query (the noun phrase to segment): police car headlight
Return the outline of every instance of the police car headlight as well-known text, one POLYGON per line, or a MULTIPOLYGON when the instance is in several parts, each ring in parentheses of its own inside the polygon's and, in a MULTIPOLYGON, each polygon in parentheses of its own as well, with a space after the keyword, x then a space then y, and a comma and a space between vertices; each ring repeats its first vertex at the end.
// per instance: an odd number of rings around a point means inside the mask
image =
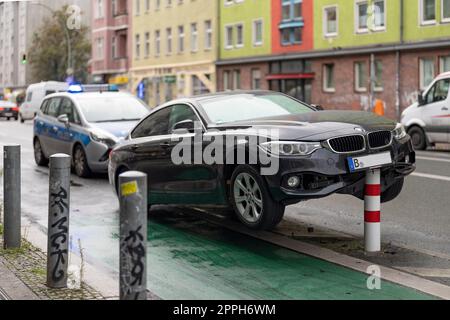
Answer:
POLYGON ((304 156, 312 154, 315 151, 323 147, 321 145, 319 142, 285 142, 279 141, 281 142, 272 142, 262 143, 260 146, 261 149, 267 153, 278 156, 304 156))
POLYGON ((110 148, 111 148, 116 144, 117 140, 114 138, 102 132, 98 131, 92 131, 90 134, 92 140, 96 141, 97 142, 102 143, 106 145, 110 148))
POLYGON ((400 140, 406 137, 407 133, 403 124, 399 123, 398 123, 396 127, 393 132, 392 131, 394 137, 396 140, 400 140))

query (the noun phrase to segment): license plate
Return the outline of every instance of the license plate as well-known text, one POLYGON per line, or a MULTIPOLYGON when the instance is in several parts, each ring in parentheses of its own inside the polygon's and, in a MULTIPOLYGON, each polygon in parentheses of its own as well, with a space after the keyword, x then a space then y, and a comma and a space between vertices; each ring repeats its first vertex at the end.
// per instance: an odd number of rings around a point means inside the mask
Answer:
POLYGON ((350 157, 347 159, 348 161, 350 172, 352 172, 374 168, 380 167, 385 165, 392 164, 392 158, 390 152, 386 152, 384 153, 376 154, 367 156, 359 157, 350 157))
POLYGON ((13 113, 5 113, 4 116, 7 117, 12 117, 13 115, 13 113))

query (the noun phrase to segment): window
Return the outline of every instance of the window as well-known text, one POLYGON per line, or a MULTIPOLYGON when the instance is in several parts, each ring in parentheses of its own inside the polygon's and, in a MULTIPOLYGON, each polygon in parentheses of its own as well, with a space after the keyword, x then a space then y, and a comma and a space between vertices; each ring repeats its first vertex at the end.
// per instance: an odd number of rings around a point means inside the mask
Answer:
POLYGON ((97 0, 96 3, 96 18, 103 18, 104 14, 103 0, 97 0))
POLYGON ((429 90, 424 99, 427 105, 428 104, 446 100, 448 96, 450 85, 450 79, 442 79, 444 80, 437 81, 430 90, 429 90))
POLYGON ((233 73, 233 90, 237 90, 241 88, 241 75, 240 70, 235 70, 233 73))
POLYGON ((205 94, 210 92, 206 86, 204 84, 196 75, 192 75, 192 93, 194 96, 197 95, 205 94))
POLYGON ((368 30, 368 2, 364 1, 366 2, 360 2, 356 4, 357 8, 356 13, 357 11, 357 31, 360 32, 364 32, 368 30))
POLYGON ((152 0, 145 0, 145 10, 147 14, 150 10, 150 1, 152 0))
POLYGON ((115 59, 117 55, 117 39, 114 35, 112 38, 111 45, 111 54, 113 59, 115 59))
POLYGON ((280 28, 281 42, 282 45, 287 45, 298 44, 302 42, 302 29, 304 25, 302 18, 302 0, 281 0, 282 8, 282 21, 279 27, 280 28))
POLYGON ((227 49, 232 48, 234 44, 233 35, 233 27, 231 26, 226 26, 225 29, 225 48, 227 49))
POLYGON ((259 46, 263 44, 263 23, 262 19, 258 19, 260 20, 255 20, 253 23, 253 42, 254 46, 259 46))
POLYGON ((166 0, 166 7, 171 7, 172 5, 172 0, 166 0))
POLYGON ((230 90, 231 86, 230 85, 230 71, 224 71, 223 74, 223 87, 224 91, 226 91, 230 90))
POLYGON ((257 90, 261 89, 261 73, 260 69, 252 69, 251 73, 252 75, 252 90, 257 90))
POLYGON ((335 92, 334 72, 334 64, 324 64, 323 69, 323 90, 326 92, 335 92))
POLYGON ((58 115, 58 111, 60 103, 62 98, 58 98, 60 97, 56 98, 53 98, 49 100, 49 102, 48 106, 46 110, 46 114, 49 116, 53 117, 57 117, 58 115))
POLYGON ((160 10, 161 1, 160 0, 156 0, 156 7, 155 5, 156 9, 155 7, 156 10, 160 10))
POLYGON ((158 56, 160 55, 160 30, 156 30, 155 33, 155 55, 158 56))
POLYGON ((58 114, 61 115, 67 115, 68 118, 70 123, 81 124, 78 114, 71 100, 67 98, 64 98, 61 103, 58 114))
POLYGON ((135 0, 135 15, 140 15, 140 4, 141 0, 135 0))
POLYGON ((151 33, 147 32, 145 34, 145 45, 144 54, 146 58, 148 58, 150 54, 150 34, 151 33))
POLYGON ((356 62, 355 65, 355 90, 359 92, 363 92, 367 91, 367 81, 366 62, 356 62))
POLYGON ((135 58, 138 59, 140 58, 140 36, 141 35, 137 34, 135 36, 135 58))
POLYGON ((441 9, 442 13, 441 18, 442 22, 450 22, 450 0, 442 0, 441 9))
POLYGON ((446 56, 444 57, 440 57, 440 71, 441 73, 445 72, 449 72, 450 70, 450 56, 446 56))
POLYGON ((282 45, 285 45, 298 44, 302 42, 302 29, 298 27, 296 28, 286 28, 281 30, 281 39, 282 45))
POLYGON ((332 7, 328 7, 324 8, 324 33, 325 37, 329 37, 336 36, 338 32, 338 28, 337 23, 338 23, 337 14, 337 8, 338 7, 334 6, 332 7))
POLYGON ((436 0, 419 0, 420 4, 420 14, 421 24, 425 25, 428 24, 435 24, 436 20, 436 0))
POLYGON ((185 36, 184 31, 184 26, 179 26, 178 29, 178 53, 183 53, 184 51, 184 40, 185 36))
POLYGON ((434 59, 430 58, 423 58, 425 59, 420 59, 420 88, 423 90, 430 85, 433 80, 435 76, 434 63, 434 59))
POLYGON ((194 52, 198 51, 198 32, 197 25, 196 23, 192 23, 191 26, 191 51, 194 52))
POLYGON ((298 19, 302 17, 302 0, 282 0, 282 20, 289 20, 298 19))
POLYGON ((383 65, 381 60, 375 60, 375 83, 374 87, 375 91, 383 91, 384 88, 383 83, 383 65))
POLYGON ((205 49, 207 49, 207 50, 212 48, 212 25, 211 20, 207 20, 206 22, 205 20, 205 49))
POLYGON ((33 94, 34 93, 30 92, 27 94, 26 100, 27 102, 31 102, 33 94))
POLYGON ((111 3, 111 7, 112 15, 115 16, 117 15, 117 0, 112 0, 111 3))
POLYGON ((143 137, 152 136, 167 135, 169 131, 169 121, 171 108, 169 107, 156 112, 148 117, 132 132, 131 137, 134 139, 143 137))
POLYGON ((244 44, 243 25, 242 24, 238 24, 237 26, 236 24, 236 47, 242 47, 244 44))
POLYGON ((167 53, 169 56, 172 52, 172 30, 171 28, 167 28, 166 30, 167 46, 167 53))
POLYGON ((103 59, 104 45, 103 47, 104 41, 104 39, 102 38, 97 38, 97 59, 103 59))

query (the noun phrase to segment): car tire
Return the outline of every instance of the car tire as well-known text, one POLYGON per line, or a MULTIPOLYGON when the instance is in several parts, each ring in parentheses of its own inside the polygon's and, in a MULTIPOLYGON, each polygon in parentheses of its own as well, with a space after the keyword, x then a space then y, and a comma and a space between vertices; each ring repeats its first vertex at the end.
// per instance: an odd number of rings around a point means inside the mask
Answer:
POLYGON ((44 155, 40 141, 37 137, 34 141, 33 145, 34 149, 34 155, 35 161, 38 166, 48 166, 49 159, 44 155))
POLYGON ((83 178, 87 178, 91 176, 91 171, 88 165, 87 157, 85 152, 81 145, 77 145, 74 150, 73 157, 73 162, 74 170, 76 175, 83 178))
POLYGON ((22 116, 23 115, 19 114, 20 123, 24 123, 25 121, 22 116))
POLYGON ((411 140, 414 148, 416 150, 425 150, 427 146, 427 141, 425 133, 423 129, 419 127, 415 126, 413 126, 408 130, 408 134, 411 136, 411 140))
POLYGON ((394 184, 392 185, 381 194, 381 203, 384 203, 389 202, 393 200, 399 196, 403 188, 404 182, 404 177, 400 179, 396 180, 394 184))
POLYGON ((281 221, 284 215, 285 207, 282 203, 274 201, 271 197, 265 182, 257 171, 253 167, 246 165, 240 165, 235 170, 231 179, 230 192, 232 205, 238 219, 249 228, 257 230, 269 230, 275 228, 281 221))
POLYGON ((7 121, 10 121, 10 117, 7 117, 7 121))

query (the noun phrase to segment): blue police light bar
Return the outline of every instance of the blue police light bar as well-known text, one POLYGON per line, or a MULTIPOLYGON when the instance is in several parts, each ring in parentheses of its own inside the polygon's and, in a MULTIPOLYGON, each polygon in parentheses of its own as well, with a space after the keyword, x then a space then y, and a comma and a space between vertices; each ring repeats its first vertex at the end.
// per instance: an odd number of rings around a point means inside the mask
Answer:
POLYGON ((70 93, 80 93, 84 91, 82 86, 79 84, 73 84, 69 86, 68 91, 70 93))
POLYGON ((69 86, 68 92, 71 93, 93 92, 118 92, 119 88, 115 85, 103 84, 96 85, 96 84, 83 85, 79 84, 73 84, 69 86))

